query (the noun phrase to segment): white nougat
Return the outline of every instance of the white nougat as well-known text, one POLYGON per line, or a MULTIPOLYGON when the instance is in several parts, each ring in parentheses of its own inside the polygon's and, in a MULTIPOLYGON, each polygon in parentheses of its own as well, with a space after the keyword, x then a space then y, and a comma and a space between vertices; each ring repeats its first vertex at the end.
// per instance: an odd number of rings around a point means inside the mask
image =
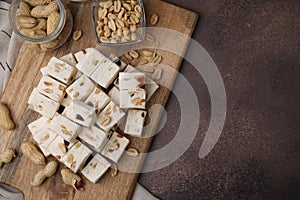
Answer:
POLYGON ((113 82, 118 75, 118 73, 120 69, 117 65, 107 58, 104 58, 97 68, 93 73, 91 76, 91 80, 92 79, 103 88, 107 89, 109 85, 113 82))
POLYGON ((116 163, 119 161, 122 155, 127 147, 129 143, 129 141, 125 136, 121 135, 116 132, 115 131, 108 142, 101 153, 101 154, 107 158, 108 158, 116 163))
POLYGON ((102 150, 109 138, 109 134, 98 128, 94 126, 90 126, 92 127, 83 127, 81 131, 78 136, 85 142, 93 147, 97 149, 102 150))
POLYGON ((97 123, 103 130, 107 132, 108 131, 125 117, 125 114, 114 102, 110 101, 110 102, 98 116, 97 123))
POLYGON ((111 165, 107 160, 100 155, 98 154, 96 154, 93 158, 81 171, 81 172, 87 179, 93 183, 97 183, 101 177, 105 174, 110 167, 111 165))
POLYGON ((55 57, 52 57, 48 63, 49 64, 45 67, 41 69, 41 71, 43 75, 47 75, 67 85, 68 85, 74 80, 77 70, 73 67, 65 62, 55 57))
POLYGON ((64 113, 66 117, 72 120, 72 121, 84 126, 88 127, 92 125, 96 122, 97 116, 94 108, 93 108, 82 102, 78 100, 75 99, 71 101, 68 107, 66 107, 64 113))
POLYGON ((89 48, 86 53, 85 55, 84 52, 83 52, 75 54, 76 58, 80 59, 79 60, 78 64, 76 66, 79 70, 85 74, 86 76, 91 77, 92 75, 98 67, 103 59, 106 59, 104 55, 97 50, 92 48, 89 48))
POLYGON ((92 154, 92 151, 87 147, 83 144, 81 142, 77 141, 71 148, 63 157, 61 160, 63 163, 75 173, 77 173, 84 165, 89 156, 92 154))
POLYGON ((73 99, 77 99, 83 101, 85 101, 90 94, 91 94, 95 87, 95 85, 86 75, 82 75, 81 77, 72 83, 73 84, 69 86, 66 91, 68 95, 69 96, 73 99))
POLYGON ((129 110, 128 112, 127 119, 124 132, 127 134, 134 136, 141 137, 142 135, 142 134, 144 123, 146 116, 147 112, 146 111, 138 110, 129 110))
POLYGON ((99 88, 97 87, 96 86, 94 90, 90 95, 85 101, 86 104, 94 108, 97 114, 99 114, 110 101, 110 99, 108 95, 103 91, 99 88))
POLYGON ((37 112, 43 116, 47 118, 52 118, 56 112, 59 108, 60 104, 57 102, 39 93, 36 88, 34 88, 28 100, 29 108, 37 112))
POLYGON ((51 119, 44 117, 40 117, 40 118, 34 121, 27 125, 28 128, 33 136, 38 133, 38 132, 44 128, 48 128, 49 124, 50 126, 51 119))
POLYGON ((73 122, 69 119, 57 113, 56 113, 50 124, 49 129, 50 129, 59 135, 67 141, 70 142, 76 138, 81 129, 81 126, 78 125, 74 122, 73 122))
POLYGON ((55 101, 60 103, 62 101, 65 94, 66 85, 63 84, 48 76, 43 76, 40 81, 37 87, 38 92, 46 96, 55 101))

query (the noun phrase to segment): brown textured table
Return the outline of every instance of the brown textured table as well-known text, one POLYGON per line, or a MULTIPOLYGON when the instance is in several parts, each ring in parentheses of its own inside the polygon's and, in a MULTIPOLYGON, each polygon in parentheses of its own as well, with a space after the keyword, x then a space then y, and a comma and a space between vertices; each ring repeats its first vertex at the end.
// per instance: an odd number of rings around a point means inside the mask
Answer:
MULTIPOLYGON (((226 89, 228 104, 226 123, 219 141, 211 153, 203 159, 198 159, 198 153, 208 126, 210 115, 210 98, 204 82, 189 63, 184 62, 180 72, 186 76, 195 89, 200 105, 201 114, 200 125, 197 136, 192 145, 182 157, 170 166, 161 170, 141 175, 139 181, 154 194, 165 200, 201 199, 300 199, 300 104, 300 22, 300 0, 294 0, 227 0, 168 0, 166 1, 192 10, 202 15, 193 37, 207 50, 217 65, 223 77, 226 89)), ((159 149, 168 143, 173 137, 178 127, 180 117, 178 101, 172 96, 167 105, 168 117, 167 122, 163 129, 155 138, 151 150, 159 149)))

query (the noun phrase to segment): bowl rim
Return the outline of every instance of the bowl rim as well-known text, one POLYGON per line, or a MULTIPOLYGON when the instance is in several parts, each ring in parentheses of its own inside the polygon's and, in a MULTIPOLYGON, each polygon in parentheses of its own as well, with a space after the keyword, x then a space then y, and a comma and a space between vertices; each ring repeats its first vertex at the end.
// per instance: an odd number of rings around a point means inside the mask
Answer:
POLYGON ((107 1, 109 0, 93 0, 93 6, 92 4, 93 10, 93 14, 92 21, 93 25, 94 33, 97 43, 101 46, 113 47, 131 45, 136 44, 141 42, 144 41, 146 33, 146 18, 144 6, 142 0, 137 0, 138 4, 141 6, 141 10, 142 16, 141 18, 142 20, 140 24, 141 24, 141 28, 138 28, 141 32, 140 36, 137 40, 120 43, 102 43, 98 37, 96 29, 97 29, 97 18, 98 10, 97 10, 99 2, 107 1))
POLYGON ((50 41, 58 37, 64 26, 66 21, 66 11, 63 4, 61 0, 55 0, 57 3, 59 7, 60 14, 60 18, 59 22, 54 31, 50 34, 44 37, 36 39, 25 36, 21 33, 20 32, 16 25, 15 20, 19 4, 19 3, 24 0, 13 0, 9 9, 9 20, 11 25, 12 23, 13 30, 16 34, 24 40, 29 41, 35 43, 45 43, 50 41))

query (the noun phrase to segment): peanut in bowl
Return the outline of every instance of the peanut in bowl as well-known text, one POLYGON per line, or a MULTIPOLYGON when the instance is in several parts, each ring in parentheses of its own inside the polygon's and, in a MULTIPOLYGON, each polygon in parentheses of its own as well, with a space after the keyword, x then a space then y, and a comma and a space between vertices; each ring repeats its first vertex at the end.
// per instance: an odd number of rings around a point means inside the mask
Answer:
POLYGON ((93 20, 95 36, 97 41, 99 45, 106 46, 113 46, 128 45, 137 43, 143 41, 145 37, 145 27, 146 23, 145 12, 143 4, 141 0, 95 0, 93 4, 93 20))
POLYGON ((40 49, 44 51, 52 50, 57 48, 64 44, 70 35, 72 30, 73 22, 72 16, 70 12, 64 5, 61 0, 14 0, 11 5, 9 12, 9 18, 12 25, 14 31, 22 40, 26 42, 35 44, 40 49))

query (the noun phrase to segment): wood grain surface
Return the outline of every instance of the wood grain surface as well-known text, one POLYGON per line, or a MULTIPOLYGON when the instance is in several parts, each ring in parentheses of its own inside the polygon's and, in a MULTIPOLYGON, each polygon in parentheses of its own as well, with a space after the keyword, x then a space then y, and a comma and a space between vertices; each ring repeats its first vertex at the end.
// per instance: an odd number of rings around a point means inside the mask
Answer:
MULTIPOLYGON (((198 18, 197 14, 192 12, 158 0, 144 1, 147 19, 154 13, 159 15, 160 19, 156 27, 167 28, 158 30, 148 29, 156 37, 156 42, 152 44, 145 42, 133 46, 118 48, 99 47, 96 42, 93 30, 91 19, 92 2, 88 1, 83 3, 69 3, 74 20, 74 25, 73 30, 82 29, 83 35, 81 39, 77 41, 69 40, 60 49, 50 52, 43 52, 37 51, 25 45, 21 47, 16 63, 9 82, 1 100, 8 105, 11 110, 13 119, 18 127, 12 131, 0 130, 0 152, 6 148, 11 147, 15 148, 19 155, 14 159, 12 163, 4 165, 0 171, 0 182, 4 182, 19 189, 24 193, 25 199, 110 199, 114 200, 125 199, 130 199, 138 177, 138 173, 119 172, 118 176, 113 179, 108 172, 97 184, 93 184, 84 178, 85 190, 78 192, 63 183, 60 174, 60 169, 54 176, 50 178, 41 186, 36 188, 31 186, 30 182, 36 172, 44 167, 36 165, 23 157, 20 148, 21 143, 27 141, 32 141, 32 137, 27 127, 28 124, 38 118, 38 114, 32 111, 27 108, 27 101, 32 90, 38 83, 41 77, 40 68, 46 65, 50 58, 53 56, 59 57, 70 52, 74 53, 80 50, 90 47, 96 47, 100 50, 106 52, 113 52, 120 55, 128 49, 138 49, 147 46, 157 48, 170 49, 170 51, 162 50, 157 50, 157 54, 163 55, 163 76, 159 83, 162 85, 147 105, 149 112, 148 118, 146 120, 147 127, 144 133, 145 139, 130 138, 131 141, 130 146, 139 150, 139 152, 146 153, 148 150, 160 119, 160 115, 170 95, 170 91, 176 78, 176 73, 179 69, 186 49, 188 44, 189 38, 192 34, 198 18), (176 31, 175 35, 170 35, 170 30, 176 31)), ((142 167, 146 155, 141 155, 135 159, 130 158, 125 155, 122 159, 119 164, 122 170, 136 171, 142 167)), ((55 158, 49 157, 48 161, 55 158)), ((61 163, 60 168, 64 167, 61 163)))

